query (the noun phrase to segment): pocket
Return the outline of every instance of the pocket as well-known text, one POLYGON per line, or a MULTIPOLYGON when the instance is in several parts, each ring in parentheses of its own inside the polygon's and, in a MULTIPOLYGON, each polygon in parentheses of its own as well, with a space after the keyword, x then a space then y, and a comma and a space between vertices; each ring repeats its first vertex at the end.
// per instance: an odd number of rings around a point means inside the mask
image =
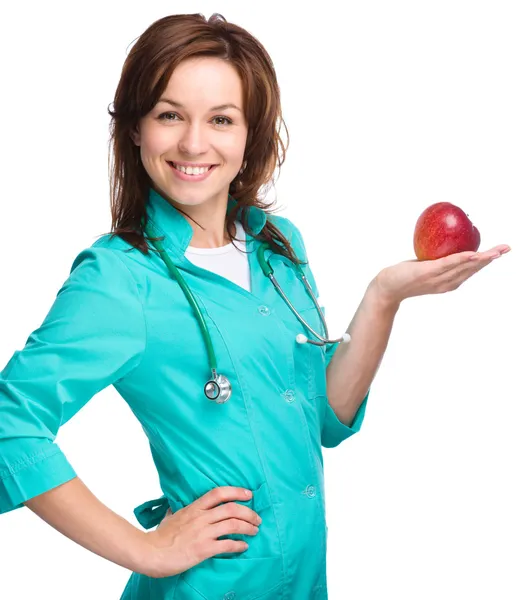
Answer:
MULTIPOLYGON (((318 396, 326 396, 326 345, 320 346, 306 342, 307 356, 308 388, 307 396, 311 401, 318 396)), ((298 311, 302 318, 308 323, 311 328, 319 334, 324 337, 322 323, 317 310, 314 306, 298 311)), ((308 338, 314 341, 319 341, 305 327, 301 325, 304 333, 308 338)))
POLYGON ((282 560, 280 556, 276 557, 224 560, 211 557, 182 574, 172 600, 255 600, 259 598, 265 598, 269 600, 275 600, 282 597, 283 574, 282 560))
MULTIPOLYGON (((304 283, 294 267, 286 263, 286 258, 281 257, 281 261, 271 260, 275 278, 285 294, 299 313, 310 308, 315 309, 313 301, 304 283)), ((277 299, 277 305, 281 307, 280 311, 280 315, 283 319, 287 319, 294 323, 298 323, 295 316, 279 293, 274 288, 274 294, 277 299)))
POLYGON ((325 350, 325 346, 318 347, 308 343, 309 348, 308 361, 308 398, 313 399, 319 397, 326 397, 327 393, 326 367, 325 350))
POLYGON ((252 536, 244 534, 228 534, 218 539, 231 539, 246 542, 249 546, 247 551, 235 553, 223 553, 215 555, 214 559, 219 560, 229 560, 238 558, 242 559, 265 558, 280 554, 280 547, 274 510, 273 511, 268 484, 265 482, 253 490, 252 498, 246 501, 234 501, 238 504, 246 505, 255 512, 262 518, 262 522, 256 535, 252 536))
POLYGON ((176 575, 162 578, 152 578, 142 574, 137 573, 133 573, 130 578, 120 600, 164 600, 173 598, 180 575, 176 575))
MULTIPOLYGON (((283 563, 275 513, 271 500, 268 486, 266 482, 254 489, 252 499, 236 503, 245 505, 255 511, 262 519, 259 531, 255 536, 236 534, 225 535, 220 538, 246 541, 250 546, 245 552, 217 554, 182 573, 173 600, 234 600, 252 600, 263 597, 271 590, 275 592, 283 584, 283 563)), ((267 599, 278 598, 278 595, 268 595, 267 599)))

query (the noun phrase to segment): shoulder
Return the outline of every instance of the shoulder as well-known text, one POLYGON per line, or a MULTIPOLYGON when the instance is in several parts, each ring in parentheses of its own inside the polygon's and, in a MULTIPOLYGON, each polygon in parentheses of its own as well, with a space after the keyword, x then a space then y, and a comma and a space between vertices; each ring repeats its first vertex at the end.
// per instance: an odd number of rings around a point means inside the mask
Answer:
POLYGON ((111 234, 105 234, 97 239, 91 246, 81 250, 73 260, 68 280, 82 280, 93 285, 100 284, 107 288, 116 287, 136 287, 138 281, 133 263, 141 252, 133 247, 118 236, 111 236, 111 234))
POLYGON ((294 251, 301 260, 306 260, 306 251, 302 235, 299 229, 294 222, 287 218, 277 215, 269 215, 267 219, 276 226, 290 243, 294 251))

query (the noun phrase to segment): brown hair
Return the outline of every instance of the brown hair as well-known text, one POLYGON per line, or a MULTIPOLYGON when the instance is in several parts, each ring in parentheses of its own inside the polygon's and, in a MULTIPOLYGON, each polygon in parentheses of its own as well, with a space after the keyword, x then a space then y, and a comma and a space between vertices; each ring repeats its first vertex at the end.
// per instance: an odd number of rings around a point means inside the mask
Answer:
MULTIPOLYGON (((111 140, 114 162, 109 163, 111 190, 112 236, 117 235, 147 255, 148 250, 141 221, 146 218, 146 204, 151 181, 141 161, 139 148, 133 142, 130 134, 137 127, 139 120, 152 110, 162 95, 175 68, 184 60, 202 56, 219 57, 234 66, 242 81, 244 108, 248 129, 243 165, 235 179, 230 184, 229 193, 238 203, 226 217, 226 229, 232 240, 232 226, 240 209, 253 205, 269 213, 274 203, 264 204, 260 194, 272 184, 276 166, 280 169, 285 159, 287 149, 280 135, 281 125, 288 132, 282 116, 279 88, 272 60, 260 42, 244 29, 226 21, 222 15, 213 14, 208 21, 200 14, 183 14, 164 17, 150 25, 137 40, 125 61, 111 111, 111 140)), ((245 230, 256 239, 268 242, 273 250, 296 262, 300 262, 286 238, 274 224, 268 220, 259 235, 254 235, 248 226, 246 209, 241 216, 241 222, 245 230)))

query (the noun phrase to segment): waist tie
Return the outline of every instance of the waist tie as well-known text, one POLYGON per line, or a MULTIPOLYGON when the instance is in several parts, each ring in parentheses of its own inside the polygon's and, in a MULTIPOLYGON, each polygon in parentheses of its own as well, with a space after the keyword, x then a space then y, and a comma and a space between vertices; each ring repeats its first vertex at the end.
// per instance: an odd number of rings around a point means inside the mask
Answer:
MULTIPOLYGON (((133 512, 136 518, 142 527, 146 529, 150 529, 158 525, 165 517, 169 507, 173 513, 185 506, 177 500, 169 499, 164 495, 159 498, 145 502, 134 509, 133 512)), ((261 511, 270 505, 270 498, 267 485, 264 483, 254 490, 252 498, 245 501, 237 500, 234 502, 248 506, 257 512, 261 511)))
POLYGON ((181 503, 171 503, 165 495, 159 498, 145 502, 134 509, 134 514, 142 527, 146 529, 150 529, 158 525, 166 515, 168 508, 170 507, 173 513, 183 507, 181 503))

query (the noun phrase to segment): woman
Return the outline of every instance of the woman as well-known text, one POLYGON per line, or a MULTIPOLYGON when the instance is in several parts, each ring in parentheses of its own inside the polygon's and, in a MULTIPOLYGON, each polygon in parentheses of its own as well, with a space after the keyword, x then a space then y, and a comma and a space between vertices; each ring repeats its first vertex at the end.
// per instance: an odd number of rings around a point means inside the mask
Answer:
POLYGON ((385 351, 396 312, 404 298, 454 289, 510 247, 503 245, 482 253, 463 252, 433 262, 408 261, 383 269, 370 283, 343 340, 325 344, 316 341, 329 338, 313 299, 318 293, 300 233, 288 219, 271 215, 260 194, 285 158, 279 91, 271 60, 259 42, 247 32, 216 15, 207 22, 201 15, 177 15, 158 20, 140 36, 125 63, 111 112, 113 126, 112 231, 79 254, 43 325, 31 334, 23 350, 15 353, 0 375, 0 513, 26 506, 65 535, 93 552, 133 571, 122 599, 326 599, 326 530, 321 446, 335 447, 361 428, 370 386, 385 351), (148 437, 164 496, 134 510, 145 532, 110 511, 87 489, 54 441, 59 427, 77 413, 91 397, 112 383, 139 420, 148 437), (296 312, 320 336, 316 336, 300 321, 263 269, 272 272, 296 312), (299 264, 313 289, 311 295, 296 271, 299 264))

